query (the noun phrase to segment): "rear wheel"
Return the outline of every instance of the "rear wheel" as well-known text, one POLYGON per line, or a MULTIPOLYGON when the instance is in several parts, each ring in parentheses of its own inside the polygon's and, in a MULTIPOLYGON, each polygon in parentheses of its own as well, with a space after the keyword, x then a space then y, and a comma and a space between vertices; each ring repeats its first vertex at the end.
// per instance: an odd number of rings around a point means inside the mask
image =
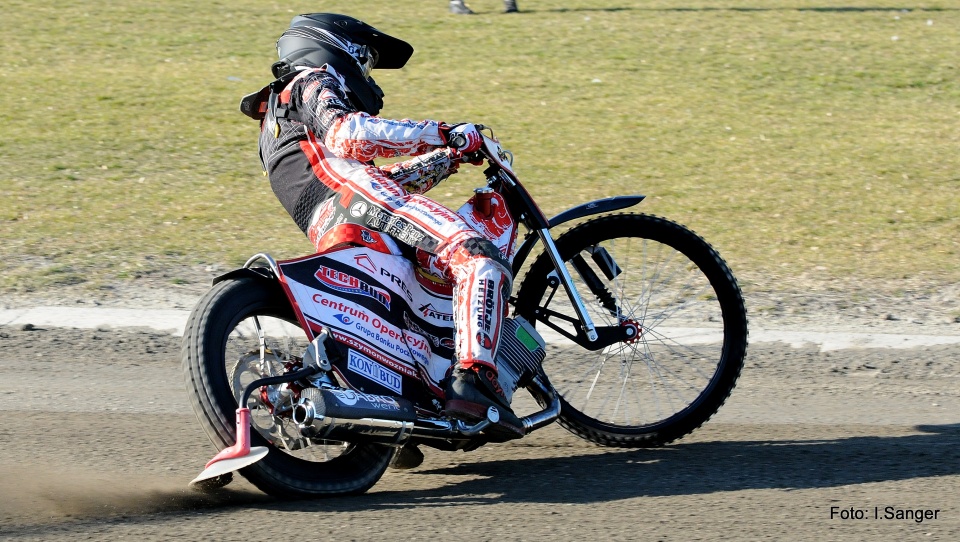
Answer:
POLYGON ((729 268, 714 249, 693 231, 663 218, 636 213, 599 217, 571 229, 556 240, 556 245, 596 326, 632 327, 633 339, 591 351, 562 336, 576 336, 577 316, 548 255, 544 253, 532 264, 517 293, 516 312, 535 324, 549 343, 564 345, 543 364, 561 398, 560 424, 575 434, 596 443, 609 446, 642 447, 663 445, 690 433, 717 412, 733 388, 742 368, 747 342, 747 318, 741 291, 729 268))
MULTIPOLYGON (((245 386, 256 379, 282 374, 300 361, 308 343, 280 285, 265 279, 243 277, 220 282, 202 298, 188 320, 182 344, 182 363, 191 403, 206 433, 219 450, 235 443, 235 412, 245 386)), ((289 416, 293 395, 283 385, 266 387, 253 393, 247 407, 251 409, 252 446, 268 446, 269 454, 263 459, 239 472, 263 492, 282 497, 308 497, 362 493, 374 485, 384 473, 394 450, 386 446, 312 440, 301 437, 289 416)))

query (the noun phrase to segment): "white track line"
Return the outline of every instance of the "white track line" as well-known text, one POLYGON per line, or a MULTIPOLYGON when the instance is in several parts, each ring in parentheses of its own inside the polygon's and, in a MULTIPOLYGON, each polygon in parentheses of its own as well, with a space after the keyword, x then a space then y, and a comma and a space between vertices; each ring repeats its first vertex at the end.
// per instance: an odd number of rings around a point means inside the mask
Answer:
MULTIPOLYGON (((190 311, 169 309, 92 308, 60 307, 35 307, 23 309, 0 309, 0 326, 21 327, 28 324, 41 328, 55 327, 89 329, 104 328, 144 328, 170 333, 177 336, 181 336, 190 311)), ((783 343, 795 348, 806 346, 817 346, 822 351, 858 348, 911 348, 941 345, 960 344, 960 336, 950 335, 896 334, 869 332, 843 332, 793 331, 759 328, 750 328, 750 343, 783 343)), ((683 342, 689 344, 706 340, 697 328, 669 330, 671 335, 681 332, 686 336, 683 342)), ((571 344, 568 340, 550 330, 542 330, 543 335, 548 344, 571 344)), ((661 328, 659 332, 668 332, 661 328)))

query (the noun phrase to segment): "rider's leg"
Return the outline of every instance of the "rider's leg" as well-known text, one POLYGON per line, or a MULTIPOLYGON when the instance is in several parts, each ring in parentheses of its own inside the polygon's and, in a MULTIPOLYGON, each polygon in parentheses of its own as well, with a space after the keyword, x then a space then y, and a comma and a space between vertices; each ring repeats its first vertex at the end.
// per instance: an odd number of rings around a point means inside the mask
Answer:
MULTIPOLYGON (((499 382, 495 358, 500 340, 500 332, 512 283, 512 276, 508 263, 502 258, 494 245, 464 224, 464 229, 458 230, 451 241, 440 244, 435 254, 419 249, 417 261, 427 270, 444 278, 453 284, 454 321, 456 328, 456 360, 445 389, 446 399, 445 410, 452 416, 473 422, 486 418, 489 407, 495 407, 500 415, 499 432, 503 439, 515 438, 523 435, 522 424, 513 412, 499 382)), ((313 223, 308 233, 319 250, 347 239, 340 232, 354 224, 349 222, 350 210, 356 202, 336 212, 332 218, 324 218, 325 203, 320 205, 316 214, 318 220, 313 223), (322 222, 337 224, 325 232, 322 228, 322 222)), ((373 230, 368 233, 366 241, 391 245, 403 245, 394 238, 373 230)), ((408 252, 401 248, 398 252, 408 252)), ((370 225, 364 222, 361 227, 370 225)))
POLYGON ((456 354, 459 367, 465 369, 484 367, 496 370, 495 355, 500 339, 499 335, 502 319, 506 311, 506 300, 512 288, 512 275, 509 264, 490 241, 482 238, 476 233, 471 232, 474 236, 452 245, 438 253, 431 267, 438 270, 453 285, 454 317, 457 327, 456 354))
POLYGON ((511 291, 512 277, 509 264, 489 240, 474 237, 452 247, 448 254, 442 251, 436 258, 442 265, 440 270, 454 285, 454 317, 457 329, 456 344, 457 360, 446 387, 446 410, 450 415, 470 421, 478 421, 486 418, 489 407, 495 407, 500 415, 500 433, 503 438, 514 438, 523 435, 522 424, 513 412, 499 382, 495 358, 500 340, 500 332, 507 309, 507 299, 511 291))
POLYGON ((522 431, 497 382, 495 355, 499 341, 500 328, 512 282, 510 267, 493 244, 485 239, 454 212, 422 195, 409 193, 388 177, 367 166, 359 166, 328 156, 324 149, 318 149, 322 154, 317 157, 318 166, 312 167, 325 196, 308 199, 317 202, 311 209, 309 222, 304 229, 320 250, 328 242, 349 242, 351 236, 361 234, 374 242, 386 241, 399 245, 405 254, 416 248, 418 262, 426 269, 454 284, 457 365, 451 380, 454 405, 461 405, 452 414, 468 418, 484 417, 476 415, 496 405, 504 425, 513 425, 512 431, 522 431))
POLYGON ((333 231, 352 224, 360 226, 389 239, 416 252, 418 264, 455 285, 455 322, 457 329, 457 358, 461 368, 484 367, 496 371, 495 354, 499 339, 500 324, 512 283, 510 265, 491 242, 485 239, 452 210, 420 194, 410 193, 378 169, 338 159, 325 148, 316 147, 317 155, 310 161, 319 186, 326 188, 325 197, 317 197, 311 220, 305 230, 319 249, 325 245, 321 241, 333 234, 336 240, 342 239, 333 231))

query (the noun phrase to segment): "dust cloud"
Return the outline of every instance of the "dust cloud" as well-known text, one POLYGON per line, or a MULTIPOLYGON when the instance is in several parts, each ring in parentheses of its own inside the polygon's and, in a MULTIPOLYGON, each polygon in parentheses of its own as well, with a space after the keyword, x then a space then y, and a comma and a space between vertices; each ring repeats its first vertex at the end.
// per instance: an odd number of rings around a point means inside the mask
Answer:
POLYGON ((30 467, 0 465, 0 504, 0 524, 37 524, 89 519, 173 513, 255 503, 267 499, 263 494, 227 489, 205 493, 188 489, 182 480, 165 479, 153 476, 135 477, 101 473, 84 472, 72 468, 70 472, 30 467))

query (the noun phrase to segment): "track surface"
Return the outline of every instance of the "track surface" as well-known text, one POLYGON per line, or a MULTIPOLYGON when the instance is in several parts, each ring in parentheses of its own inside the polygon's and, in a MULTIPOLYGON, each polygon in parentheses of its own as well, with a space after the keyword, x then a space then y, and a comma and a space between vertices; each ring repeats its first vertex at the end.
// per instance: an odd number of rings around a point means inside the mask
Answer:
POLYGON ((960 346, 828 351, 772 343, 751 345, 741 382, 719 414, 694 434, 667 448, 633 451, 594 447, 553 425, 515 443, 485 447, 467 454, 426 450, 426 463, 412 471, 390 471, 366 496, 286 503, 262 495, 240 478, 218 495, 201 495, 185 488, 214 452, 187 405, 179 367, 179 338, 157 332, 0 328, 0 539, 21 540, 163 540, 178 539, 447 540, 960 540, 960 346), (886 508, 930 511, 936 519, 882 519, 886 508), (866 519, 841 519, 839 511, 865 510, 866 519))

